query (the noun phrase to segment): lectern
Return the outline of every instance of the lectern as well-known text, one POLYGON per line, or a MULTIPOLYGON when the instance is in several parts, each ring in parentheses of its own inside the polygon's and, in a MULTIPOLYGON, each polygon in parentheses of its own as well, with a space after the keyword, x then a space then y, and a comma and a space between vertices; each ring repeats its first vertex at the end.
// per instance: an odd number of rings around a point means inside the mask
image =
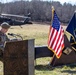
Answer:
POLYGON ((6 42, 6 43, 3 55, 4 70, 4 75, 34 75, 34 39, 29 39, 31 40, 24 40, 18 41, 6 42))

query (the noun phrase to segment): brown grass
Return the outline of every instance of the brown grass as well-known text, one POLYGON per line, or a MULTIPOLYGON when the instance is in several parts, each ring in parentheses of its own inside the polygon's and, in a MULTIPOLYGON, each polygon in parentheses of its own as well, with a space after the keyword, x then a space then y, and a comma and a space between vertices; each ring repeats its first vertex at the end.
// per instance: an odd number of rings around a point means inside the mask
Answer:
POLYGON ((27 39, 35 39, 35 45, 47 45, 48 34, 49 30, 49 25, 45 25, 35 24, 27 25, 29 24, 25 25, 22 25, 22 28, 21 28, 18 26, 12 26, 11 29, 10 28, 8 32, 11 33, 18 34, 22 36, 24 40, 27 39))

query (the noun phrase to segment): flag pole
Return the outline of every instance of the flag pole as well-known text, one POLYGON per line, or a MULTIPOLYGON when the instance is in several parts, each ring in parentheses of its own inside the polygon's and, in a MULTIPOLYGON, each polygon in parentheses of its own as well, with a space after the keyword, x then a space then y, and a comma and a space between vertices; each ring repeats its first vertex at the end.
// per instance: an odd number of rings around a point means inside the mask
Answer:
POLYGON ((52 6, 52 21, 54 16, 54 10, 55 12, 54 6, 52 6))

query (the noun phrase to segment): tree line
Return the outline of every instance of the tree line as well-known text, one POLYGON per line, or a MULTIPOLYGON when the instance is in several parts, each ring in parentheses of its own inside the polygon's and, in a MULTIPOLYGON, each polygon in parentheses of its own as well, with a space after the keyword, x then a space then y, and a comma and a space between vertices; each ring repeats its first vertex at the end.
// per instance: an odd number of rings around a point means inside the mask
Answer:
POLYGON ((25 0, 16 1, 16 0, 15 1, 7 3, 0 3, 0 13, 14 14, 17 15, 22 15, 26 16, 29 12, 31 15, 31 20, 34 21, 39 21, 43 22, 46 21, 50 22, 52 17, 52 14, 51 9, 52 11, 51 7, 54 6, 55 8, 55 10, 61 22, 68 23, 71 18, 73 15, 76 9, 76 5, 71 5, 73 4, 67 3, 62 4, 59 2, 49 1, 35 0, 30 0, 32 1, 27 0, 23 1, 25 0))

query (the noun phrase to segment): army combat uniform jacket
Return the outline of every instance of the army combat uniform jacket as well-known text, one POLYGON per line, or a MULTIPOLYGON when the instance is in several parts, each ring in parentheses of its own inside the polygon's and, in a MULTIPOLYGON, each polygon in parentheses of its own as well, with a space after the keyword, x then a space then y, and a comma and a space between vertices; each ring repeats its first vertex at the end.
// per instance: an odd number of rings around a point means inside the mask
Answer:
POLYGON ((0 31, 0 50, 4 51, 5 41, 9 41, 9 40, 6 34, 5 34, 0 31))

